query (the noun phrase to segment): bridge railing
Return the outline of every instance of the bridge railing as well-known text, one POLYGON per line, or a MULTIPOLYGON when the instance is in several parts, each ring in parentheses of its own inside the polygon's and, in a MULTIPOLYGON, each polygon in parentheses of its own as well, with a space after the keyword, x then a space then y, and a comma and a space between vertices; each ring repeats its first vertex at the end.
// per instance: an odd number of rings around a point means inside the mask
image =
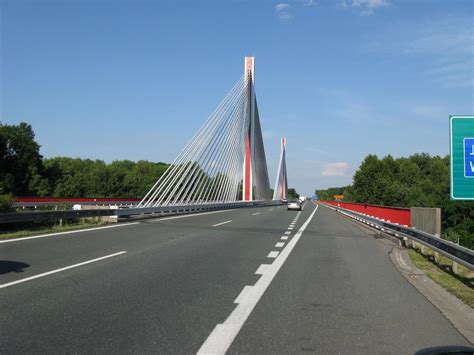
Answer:
POLYGON ((190 213, 219 210, 237 208, 265 206, 282 204, 280 201, 254 201, 250 202, 240 202, 190 205, 170 206, 142 208, 109 209, 93 210, 70 210, 48 211, 0 213, 0 224, 45 221, 49 220, 70 219, 107 216, 125 219, 153 217, 158 217, 162 215, 168 215, 190 213))
POLYGON ((367 215, 344 208, 340 206, 336 206, 323 202, 323 204, 340 213, 358 221, 364 223, 381 231, 402 240, 405 238, 415 241, 438 252, 448 258, 474 271, 474 251, 447 240, 442 239, 438 236, 433 235, 414 228, 387 221, 380 218, 367 216, 367 215))
POLYGON ((353 211, 376 217, 392 222, 404 225, 411 226, 411 215, 410 208, 394 207, 383 206, 367 204, 356 203, 352 203, 340 201, 321 201, 325 203, 333 205, 333 206, 340 207, 353 211))

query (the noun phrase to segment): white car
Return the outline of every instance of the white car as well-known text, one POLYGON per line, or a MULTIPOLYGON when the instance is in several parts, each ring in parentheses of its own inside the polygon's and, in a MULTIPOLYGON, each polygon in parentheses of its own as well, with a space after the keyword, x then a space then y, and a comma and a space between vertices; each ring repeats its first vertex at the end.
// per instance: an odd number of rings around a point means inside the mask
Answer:
POLYGON ((299 201, 293 200, 294 201, 289 201, 287 205, 287 210, 297 210, 301 211, 302 209, 302 205, 299 201))

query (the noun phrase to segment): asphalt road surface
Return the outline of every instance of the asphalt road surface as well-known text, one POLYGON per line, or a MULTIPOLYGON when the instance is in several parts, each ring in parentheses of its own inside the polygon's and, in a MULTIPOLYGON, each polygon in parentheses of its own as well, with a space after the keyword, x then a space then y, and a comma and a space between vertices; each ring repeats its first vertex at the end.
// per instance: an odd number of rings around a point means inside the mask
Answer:
POLYGON ((151 220, 89 231, 0 243, 0 354, 41 353, 228 353, 380 353, 409 354, 426 346, 470 344, 436 308, 408 283, 391 262, 388 254, 393 245, 386 240, 373 238, 361 227, 323 206, 316 207, 308 202, 302 212, 287 211, 285 207, 248 208, 151 220))

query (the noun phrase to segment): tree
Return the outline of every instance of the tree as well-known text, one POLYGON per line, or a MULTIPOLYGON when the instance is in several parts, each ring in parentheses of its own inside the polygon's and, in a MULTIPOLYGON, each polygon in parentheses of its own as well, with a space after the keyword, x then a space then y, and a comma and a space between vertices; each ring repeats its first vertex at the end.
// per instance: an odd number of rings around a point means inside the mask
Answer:
POLYGON ((39 152, 40 146, 35 140, 35 135, 31 126, 24 121, 17 125, 8 125, 0 123, 0 194, 5 194, 9 193, 17 196, 22 195, 36 195, 39 191, 46 194, 47 184, 42 178, 43 168, 42 161, 42 157, 39 152))
POLYGON ((288 196, 288 198, 293 199, 298 199, 300 196, 296 191, 294 188, 288 188, 287 194, 288 196))

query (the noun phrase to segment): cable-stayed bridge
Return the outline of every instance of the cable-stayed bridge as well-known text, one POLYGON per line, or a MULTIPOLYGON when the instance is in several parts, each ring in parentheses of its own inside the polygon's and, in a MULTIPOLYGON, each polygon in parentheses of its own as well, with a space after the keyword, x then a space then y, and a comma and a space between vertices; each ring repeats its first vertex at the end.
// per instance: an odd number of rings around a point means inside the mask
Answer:
MULTIPOLYGON (((0 328, 0 353, 83 353, 234 354, 238 353, 287 354, 310 352, 318 354, 412 353, 423 348, 448 344, 467 345, 474 340, 474 311, 441 288, 435 288, 412 266, 406 250, 397 246, 406 238, 434 249, 473 270, 474 252, 404 224, 409 223, 393 218, 409 212, 398 208, 353 204, 306 201, 299 212, 289 211, 281 202, 271 202, 271 193, 254 84, 254 59, 247 57, 243 75, 140 203, 140 207, 109 210, 49 211, 24 213, 0 218, 21 217, 21 221, 36 221, 42 215, 46 218, 59 215, 65 219, 95 216, 128 216, 125 223, 0 241, 0 304, 2 324, 0 328), (130 216, 149 214, 147 220, 130 216)), ((287 197, 286 138, 281 139, 281 151, 272 199, 279 200, 287 197)))
MULTIPOLYGON (((229 203, 240 201, 263 201, 272 199, 264 145, 255 90, 255 66, 254 57, 246 57, 244 63, 244 73, 193 137, 182 150, 170 166, 149 191, 137 206, 142 208, 163 206, 229 203)), ((279 170, 284 171, 284 183, 287 187, 285 161, 280 161, 279 170)), ((275 185, 275 191, 281 191, 280 195, 286 197, 286 189, 275 185)))

